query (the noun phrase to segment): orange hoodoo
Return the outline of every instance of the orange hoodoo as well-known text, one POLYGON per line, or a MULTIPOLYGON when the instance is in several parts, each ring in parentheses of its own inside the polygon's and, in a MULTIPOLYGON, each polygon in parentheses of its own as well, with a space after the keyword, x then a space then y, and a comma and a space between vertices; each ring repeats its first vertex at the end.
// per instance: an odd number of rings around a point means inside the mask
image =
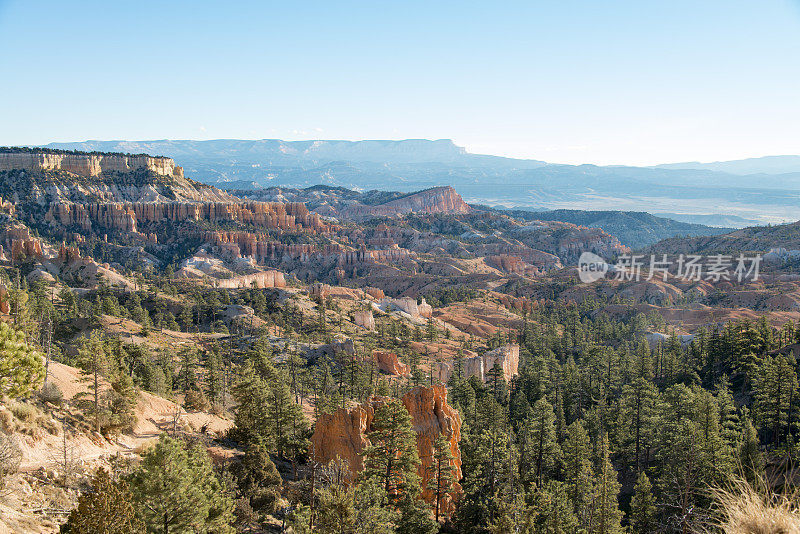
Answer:
MULTIPOLYGON (((431 503, 433 499, 432 492, 426 489, 428 480, 428 468, 432 463, 434 441, 441 433, 447 439, 452 454, 456 480, 461 479, 461 455, 459 447, 461 424, 460 414, 447 403, 447 390, 442 384, 429 387, 417 386, 403 396, 402 402, 411 416, 413 429, 417 437, 417 447, 421 463, 419 469, 424 499, 431 503)), ((387 401, 387 397, 373 396, 366 402, 348 409, 339 408, 335 413, 322 415, 317 421, 312 439, 314 457, 318 462, 326 463, 338 457, 347 460, 354 475, 363 470, 362 452, 370 444, 367 435, 371 431, 375 410, 387 401)), ((440 504, 442 514, 449 515, 455 510, 452 496, 446 496, 440 504)), ((462 492, 460 485, 455 484, 454 494, 457 498, 462 492)))

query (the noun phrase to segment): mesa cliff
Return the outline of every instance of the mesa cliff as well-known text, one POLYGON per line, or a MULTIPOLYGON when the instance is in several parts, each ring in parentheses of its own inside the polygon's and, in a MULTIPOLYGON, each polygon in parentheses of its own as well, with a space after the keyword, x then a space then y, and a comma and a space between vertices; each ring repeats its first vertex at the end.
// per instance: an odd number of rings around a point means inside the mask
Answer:
POLYGON ((174 162, 171 158, 140 155, 56 152, 50 151, 26 151, 14 152, 0 152, 0 171, 19 169, 29 171, 61 171, 85 177, 94 177, 113 172, 128 172, 140 169, 145 169, 162 176, 173 176, 177 178, 183 178, 183 169, 174 162))

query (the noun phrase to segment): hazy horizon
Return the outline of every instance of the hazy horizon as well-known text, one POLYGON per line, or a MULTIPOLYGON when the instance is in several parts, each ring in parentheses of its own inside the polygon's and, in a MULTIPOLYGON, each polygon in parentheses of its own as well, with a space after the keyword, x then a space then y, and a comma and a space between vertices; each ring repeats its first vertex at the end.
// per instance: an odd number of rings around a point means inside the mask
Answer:
POLYGON ((452 142, 456 147, 465 149, 467 154, 493 156, 532 161, 541 161, 551 164, 577 165, 618 166, 640 166, 647 167, 663 165, 684 164, 709 164, 733 162, 743 160, 775 158, 800 158, 800 148, 797 153, 773 154, 766 154, 759 156, 740 157, 723 160, 695 160, 665 161, 647 165, 631 165, 623 163, 597 163, 589 161, 579 162, 563 162, 534 157, 517 157, 494 153, 472 151, 468 146, 461 145, 452 138, 441 138, 437 139, 425 138, 386 138, 378 139, 368 138, 352 139, 330 138, 315 138, 287 139, 272 137, 264 138, 180 138, 124 139, 97 139, 91 138, 76 140, 56 140, 34 144, 11 144, 6 146, 44 147, 52 145, 100 142, 134 143, 175 142, 202 142, 225 141, 277 141, 294 143, 313 142, 347 142, 351 143, 366 142, 445 141, 452 142))

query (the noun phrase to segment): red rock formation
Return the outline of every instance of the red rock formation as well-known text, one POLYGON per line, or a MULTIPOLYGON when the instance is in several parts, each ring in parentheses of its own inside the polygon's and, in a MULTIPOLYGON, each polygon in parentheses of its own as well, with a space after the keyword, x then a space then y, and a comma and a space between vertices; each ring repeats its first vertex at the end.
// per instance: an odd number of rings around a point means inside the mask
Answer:
MULTIPOLYGON (((460 414, 447 403, 447 391, 444 385, 436 385, 429 388, 421 387, 416 387, 404 395, 403 404, 412 416, 412 426, 417 435, 417 447, 421 462, 419 470, 423 492, 423 498, 432 503, 434 497, 431 491, 427 489, 428 479, 428 467, 432 465, 433 459, 433 447, 435 439, 441 434, 445 436, 450 446, 450 451, 454 458, 453 463, 456 472, 454 478, 457 482, 461 477, 461 455, 459 446, 461 423, 460 414)), ((455 510, 455 504, 448 494, 440 504, 440 513, 448 517, 455 510)), ((454 493, 457 499, 462 491, 460 486, 456 481, 454 493)))
MULTIPOLYGON (((215 252, 231 254, 235 257, 244 256, 253 257, 256 262, 273 264, 282 262, 299 263, 317 262, 338 268, 375 263, 396 263, 406 261, 412 257, 412 253, 406 249, 396 248, 385 250, 350 249, 340 244, 319 245, 307 244, 287 244, 272 240, 267 234, 246 232, 226 232, 210 231, 202 234, 202 238, 213 245, 215 252)), ((345 276, 344 270, 341 277, 345 276)))
POLYGON ((316 282, 309 286, 309 296, 324 299, 330 297, 331 288, 327 284, 316 282))
MULTIPOLYGON (((422 482, 422 488, 426 487, 428 479, 426 466, 431 465, 433 444, 437 436, 443 434, 449 442, 451 451, 454 457, 453 465, 456 470, 456 480, 461 479, 461 456, 459 447, 461 423, 460 414, 447 403, 447 391, 444 386, 438 385, 428 388, 416 387, 404 395, 402 402, 411 415, 413 428, 417 436, 417 447, 421 461, 419 472, 422 482)), ((313 455, 318 462, 327 463, 338 456, 348 461, 352 471, 356 474, 363 470, 361 452, 370 444, 367 435, 371 430, 375 409, 386 402, 387 398, 374 396, 367 402, 348 409, 338 409, 335 413, 322 415, 317 421, 312 439, 313 455)), ((453 500, 447 497, 441 505, 443 515, 450 515, 454 508, 453 500)), ((423 497, 430 502, 432 498, 431 492, 423 488, 423 497)), ((456 485, 455 492, 457 498, 461 491, 460 486, 456 485)))
POLYGON ((80 250, 76 247, 67 247, 63 242, 59 248, 58 259, 61 262, 66 262, 68 263, 77 260, 81 258, 80 250))
POLYGON ((0 239, 4 250, 9 250, 11 255, 10 260, 17 261, 23 257, 40 259, 44 256, 43 251, 42 242, 37 238, 32 236, 28 227, 14 225, 5 229, 0 239))
POLYGON ((381 300, 385 298, 384 291, 378 288, 372 287, 365 287, 364 290, 367 295, 377 300, 381 300))
POLYGON ((391 375, 405 377, 410 376, 410 369, 408 365, 400 362, 396 353, 387 351, 375 350, 373 352, 373 358, 379 370, 391 375))
POLYGON ((10 306, 8 296, 8 292, 5 286, 0 285, 0 313, 6 314, 10 314, 10 306))

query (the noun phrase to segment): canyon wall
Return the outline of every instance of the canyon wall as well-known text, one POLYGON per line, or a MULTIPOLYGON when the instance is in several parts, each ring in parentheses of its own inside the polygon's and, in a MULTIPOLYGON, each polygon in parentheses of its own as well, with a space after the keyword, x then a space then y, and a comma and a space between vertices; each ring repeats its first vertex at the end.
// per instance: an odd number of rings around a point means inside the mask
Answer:
MULTIPOLYGON (((412 427, 416 434, 417 447, 421 463, 418 470, 423 490, 423 497, 430 503, 433 495, 426 488, 429 476, 427 467, 431 465, 434 440, 441 434, 447 439, 454 458, 455 480, 461 479, 461 455, 459 447, 461 424, 461 418, 457 411, 447 403, 447 391, 444 386, 436 385, 428 388, 416 387, 403 396, 402 403, 411 415, 412 427)), ((362 451, 370 444, 367 436, 371 430, 375 409, 384 404, 388 399, 384 397, 373 396, 370 400, 349 409, 341 408, 330 414, 324 414, 317 420, 311 441, 314 458, 321 463, 326 463, 338 457, 347 460, 353 473, 358 475, 363 469, 362 451)), ((451 514, 454 508, 453 500, 449 495, 441 504, 443 516, 451 514)), ((457 484, 454 493, 457 498, 462 488, 457 484)))
POLYGON ((141 155, 106 154, 86 154, 31 152, 8 152, 0 154, 0 171, 19 169, 30 171, 62 171, 86 177, 93 177, 112 172, 128 172, 143 168, 164 176, 183 177, 183 169, 170 158, 141 155))

